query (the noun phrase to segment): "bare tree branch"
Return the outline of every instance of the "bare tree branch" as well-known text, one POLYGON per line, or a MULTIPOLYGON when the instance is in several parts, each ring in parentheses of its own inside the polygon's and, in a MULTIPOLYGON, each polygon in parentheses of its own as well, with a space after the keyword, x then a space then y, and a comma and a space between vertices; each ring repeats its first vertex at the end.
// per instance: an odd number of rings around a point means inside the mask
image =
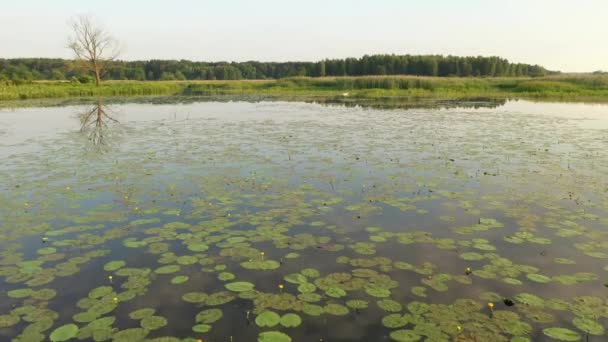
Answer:
POLYGON ((92 18, 87 16, 79 16, 70 20, 70 25, 72 29, 72 34, 68 39, 68 48, 72 50, 75 56, 76 61, 81 62, 84 68, 94 75, 97 85, 101 84, 101 79, 106 72, 110 63, 118 58, 120 51, 119 43, 104 29, 96 24, 92 18))

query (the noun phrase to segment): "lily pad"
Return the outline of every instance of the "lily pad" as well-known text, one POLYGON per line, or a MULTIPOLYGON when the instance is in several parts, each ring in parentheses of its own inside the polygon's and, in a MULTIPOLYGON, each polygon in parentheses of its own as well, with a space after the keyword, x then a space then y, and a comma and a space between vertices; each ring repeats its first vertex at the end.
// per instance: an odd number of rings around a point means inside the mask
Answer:
POLYGON ((579 341, 581 337, 578 333, 569 329, 556 327, 547 328, 543 329, 543 333, 547 336, 559 341, 579 341))
POLYGON ((606 332, 604 328, 598 321, 587 318, 579 317, 573 318, 573 324, 579 329, 592 335, 602 335, 606 332))
POLYGON ((109 262, 104 265, 104 270, 110 272, 112 272, 117 270, 125 266, 127 262, 120 260, 116 261, 113 261, 109 262))
POLYGON ((58 342, 67 341, 75 337, 78 333, 79 329, 77 325, 73 324, 66 324, 56 329, 52 332, 50 336, 50 340, 53 342, 58 342))
POLYGON ((288 328, 293 328, 299 326, 302 322, 302 320, 299 315, 293 313, 290 313, 283 315, 280 320, 280 324, 285 327, 288 328))
POLYGON ((329 314, 339 316, 343 316, 348 314, 349 313, 349 309, 347 307, 340 304, 330 303, 332 304, 328 304, 324 307, 324 311, 329 314))
POLYGON ((199 312, 195 318, 197 323, 199 323, 210 324, 215 322, 222 318, 223 314, 223 313, 221 309, 213 308, 214 309, 209 309, 199 312))
POLYGON ((387 299, 383 299, 378 301, 377 302, 378 306, 385 311, 392 312, 398 312, 402 310, 402 305, 398 302, 393 300, 387 299))
POLYGON ((419 341, 422 337, 414 331, 412 330, 401 329, 403 330, 397 330, 390 333, 390 338, 395 341, 404 342, 412 342, 419 341))
POLYGON ((12 290, 7 292, 8 297, 13 298, 17 298, 17 299, 21 298, 25 298, 31 296, 33 292, 34 291, 30 288, 22 288, 24 289, 20 289, 12 290))
POLYGON ((192 331, 199 333, 205 333, 209 332, 212 328, 212 326, 207 324, 198 324, 192 327, 192 331))
POLYGON ((20 322, 20 317, 16 315, 0 315, 0 329, 10 327, 15 325, 20 322))
POLYGON ((249 291, 253 290, 255 286, 253 283, 247 282, 233 282, 225 285, 226 288, 231 291, 238 292, 242 292, 249 291))
POLYGON ((177 285, 182 284, 188 281, 189 279, 189 277, 187 276, 183 276, 183 275, 181 276, 177 276, 171 279, 171 284, 177 285))
POLYGON ((158 274, 169 274, 177 272, 182 268, 178 265, 167 265, 165 266, 164 266, 157 268, 154 272, 158 274))
POLYGON ((527 278, 535 282, 542 283, 547 283, 551 281, 551 278, 547 276, 540 274, 527 274, 527 278))
POLYGON ((271 328, 275 326, 280 323, 281 317, 277 313, 270 311, 265 311, 258 315, 255 320, 256 324, 260 327, 269 327, 271 328))
POLYGON ((143 318, 140 323, 141 327, 147 330, 156 330, 161 328, 167 325, 167 319, 161 316, 148 316, 144 318, 143 318))
POLYGON ((153 316, 156 311, 155 309, 151 308, 144 308, 132 312, 128 315, 131 319, 140 320, 150 316, 153 316))
POLYGON ((258 338, 258 342, 290 342, 292 341, 291 337, 281 332, 277 331, 270 331, 266 332, 263 332, 259 334, 258 338))

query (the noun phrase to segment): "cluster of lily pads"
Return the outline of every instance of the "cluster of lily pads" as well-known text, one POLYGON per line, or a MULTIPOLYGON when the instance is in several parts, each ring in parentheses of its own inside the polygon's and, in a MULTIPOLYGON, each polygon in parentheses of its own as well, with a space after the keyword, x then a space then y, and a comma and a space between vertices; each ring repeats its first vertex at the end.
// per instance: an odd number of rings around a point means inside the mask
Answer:
MULTIPOLYGON (((211 341, 215 340, 277 342, 313 340, 478 341, 529 342, 541 337, 561 341, 605 339, 608 315, 608 195, 602 176, 608 173, 608 144, 600 132, 589 132, 550 117, 469 113, 454 109, 442 111, 383 111, 304 104, 236 104, 216 108, 253 112, 262 116, 238 120, 207 118, 143 122, 122 128, 126 135, 120 144, 101 156, 82 149, 79 134, 65 134, 31 143, 37 150, 17 153, 0 168, 3 190, 0 197, 0 338, 18 341, 139 341, 211 341), (272 116, 265 111, 291 114, 290 118, 272 116)), ((217 110, 202 103, 173 110, 217 110)))

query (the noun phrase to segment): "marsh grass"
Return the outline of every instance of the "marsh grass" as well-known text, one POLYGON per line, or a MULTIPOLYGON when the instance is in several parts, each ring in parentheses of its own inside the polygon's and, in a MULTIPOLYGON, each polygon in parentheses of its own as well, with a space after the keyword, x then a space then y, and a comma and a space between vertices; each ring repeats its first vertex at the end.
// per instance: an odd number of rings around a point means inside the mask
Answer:
POLYGON ((89 84, 79 84, 63 82, 37 82, 19 85, 0 85, 0 100, 104 96, 102 97, 164 95, 274 95, 315 96, 347 96, 365 98, 393 97, 436 98, 452 98, 461 99, 482 97, 503 98, 529 98, 578 101, 608 102, 608 75, 561 75, 538 78, 450 78, 403 76, 330 77, 321 78, 298 77, 275 80, 203 81, 157 81, 147 82, 125 81, 107 81, 99 87, 89 84))

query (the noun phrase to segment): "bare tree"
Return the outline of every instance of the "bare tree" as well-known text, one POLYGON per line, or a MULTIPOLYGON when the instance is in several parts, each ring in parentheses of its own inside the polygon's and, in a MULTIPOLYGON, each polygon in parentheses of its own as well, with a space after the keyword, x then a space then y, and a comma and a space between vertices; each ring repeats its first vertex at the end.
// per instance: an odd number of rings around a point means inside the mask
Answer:
POLYGON ((77 61, 82 63, 82 65, 85 69, 94 74, 97 87, 101 84, 101 79, 107 70, 109 64, 119 56, 120 50, 118 42, 103 28, 97 24, 91 17, 82 15, 71 20, 70 25, 73 31, 68 41, 68 46, 74 53, 77 61))

